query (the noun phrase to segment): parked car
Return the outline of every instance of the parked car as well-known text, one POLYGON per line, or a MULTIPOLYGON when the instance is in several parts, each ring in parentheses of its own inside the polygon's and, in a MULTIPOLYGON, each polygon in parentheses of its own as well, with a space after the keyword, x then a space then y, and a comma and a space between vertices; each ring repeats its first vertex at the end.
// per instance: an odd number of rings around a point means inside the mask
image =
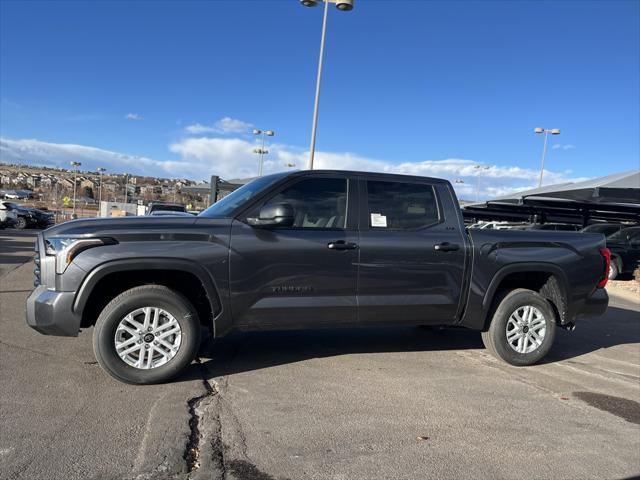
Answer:
POLYGON ((411 325, 456 326, 477 330, 491 354, 513 365, 530 365, 542 359, 551 348, 557 328, 573 329, 577 316, 604 313, 609 300, 606 291, 608 256, 603 235, 520 231, 466 230, 453 188, 448 181, 432 178, 356 172, 315 170, 262 176, 228 195, 194 218, 143 216, 139 217, 77 220, 60 224, 38 235, 34 289, 27 301, 27 323, 42 334, 73 336, 92 325, 94 351, 101 368, 120 381, 141 384, 167 381, 192 361, 199 349, 201 329, 206 328, 217 338, 235 330, 254 330, 376 325, 411 325))
POLYGON ((182 211, 162 210, 155 210, 150 213, 147 215, 156 216, 171 216, 178 217, 180 216, 185 217, 189 217, 193 218, 194 216, 193 214, 186 212, 182 211))
POLYGON ((587 226, 580 231, 586 233, 601 233, 607 236, 611 235, 616 232, 628 226, 630 226, 618 223, 598 223, 587 226))
POLYGON ((152 215, 154 211, 159 211, 157 210, 165 211, 182 212, 186 212, 187 210, 185 205, 177 203, 156 202, 152 202, 148 204, 147 215, 152 215))
POLYGON ((12 199, 16 200, 27 199, 29 198, 29 194, 33 192, 26 190, 6 190, 4 191, 3 192, 3 198, 6 199, 12 199))
POLYGON ((521 226, 522 224, 515 223, 503 221, 498 221, 494 222, 479 222, 472 225, 469 228, 483 229, 506 230, 521 226))
POLYGON ((15 209, 10 202, 4 202, 0 201, 0 228, 7 228, 13 226, 18 217, 15 209))
POLYGON ((554 223, 546 223, 542 224, 532 224, 521 227, 525 230, 533 230, 556 231, 567 231, 576 232, 581 230, 581 226, 572 224, 554 223))
POLYGON ((615 279, 620 273, 632 273, 640 264, 640 226, 635 226, 620 230, 608 236, 606 241, 607 247, 611 252, 611 267, 609 273, 609 279, 615 279))
POLYGON ((47 228, 55 223, 53 214, 39 209, 26 207, 10 202, 2 202, 6 205, 8 205, 16 212, 17 216, 14 222, 14 226, 18 229, 35 228, 47 228))

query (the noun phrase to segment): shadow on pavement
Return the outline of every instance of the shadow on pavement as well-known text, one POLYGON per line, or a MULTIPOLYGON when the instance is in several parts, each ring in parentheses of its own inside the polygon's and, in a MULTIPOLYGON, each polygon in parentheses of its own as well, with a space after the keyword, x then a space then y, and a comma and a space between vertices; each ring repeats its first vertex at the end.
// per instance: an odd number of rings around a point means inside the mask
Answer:
MULTIPOLYGON (((475 349, 484 349, 479 332, 458 328, 435 330, 412 327, 369 327, 365 328, 340 328, 288 331, 250 332, 235 332, 212 342, 205 343, 200 353, 201 365, 192 364, 176 382, 202 378, 203 366, 209 378, 245 372, 312 359, 351 354, 397 352, 420 352, 475 349)), ((587 318, 578 319, 576 330, 572 333, 558 328, 554 347, 542 363, 551 363, 569 359, 602 349, 625 344, 640 344, 640 312, 610 307, 605 317, 587 318)))
POLYGON ((30 262, 33 258, 33 254, 27 254, 34 250, 34 241, 38 231, 34 230, 28 230, 24 231, 16 230, 6 231, 0 230, 0 265, 15 265, 30 262))
POLYGON ((609 307, 606 314, 602 317, 584 318, 577 318, 575 332, 569 332, 558 329, 554 346, 542 363, 551 363, 569 359, 589 353, 597 350, 609 348, 617 345, 630 344, 640 344, 640 312, 614 307, 609 307))

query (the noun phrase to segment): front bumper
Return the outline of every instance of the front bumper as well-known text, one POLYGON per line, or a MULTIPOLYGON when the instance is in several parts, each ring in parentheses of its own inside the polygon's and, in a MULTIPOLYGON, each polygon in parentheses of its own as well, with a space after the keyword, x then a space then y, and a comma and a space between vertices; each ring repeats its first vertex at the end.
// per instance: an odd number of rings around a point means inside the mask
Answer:
POLYGON ((592 294, 586 298, 579 312, 580 315, 597 316, 604 314, 607 310, 609 299, 607 291, 603 288, 596 288, 592 294))
POLYGON ((42 334, 61 336, 77 336, 80 328, 81 318, 73 312, 73 304, 75 296, 75 292, 59 292, 49 289, 43 285, 38 285, 30 295, 27 300, 26 316, 27 324, 42 334))

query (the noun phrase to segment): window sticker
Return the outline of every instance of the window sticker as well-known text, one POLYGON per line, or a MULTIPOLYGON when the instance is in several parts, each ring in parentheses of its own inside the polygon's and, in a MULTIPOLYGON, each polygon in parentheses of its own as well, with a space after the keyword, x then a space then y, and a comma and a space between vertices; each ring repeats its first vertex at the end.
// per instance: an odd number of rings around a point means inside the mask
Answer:
POLYGON ((371 213, 370 218, 371 216, 371 226, 374 227, 387 227, 387 219, 385 215, 382 215, 378 213, 371 213))

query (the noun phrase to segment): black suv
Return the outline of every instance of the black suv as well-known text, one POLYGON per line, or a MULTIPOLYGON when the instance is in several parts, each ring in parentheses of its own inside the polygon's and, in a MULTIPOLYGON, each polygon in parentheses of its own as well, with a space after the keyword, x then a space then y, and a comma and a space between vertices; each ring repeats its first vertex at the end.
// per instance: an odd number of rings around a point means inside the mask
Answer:
POLYGON ((18 229, 35 228, 45 229, 54 224, 54 215, 39 209, 27 207, 11 202, 6 202, 5 200, 4 204, 7 208, 16 212, 17 217, 14 221, 14 227, 18 229))
POLYGON ((632 273, 636 268, 640 267, 640 226, 634 226, 622 229, 612 234, 607 237, 607 245, 611 252, 611 265, 609 279, 615 279, 620 274, 632 273))
POLYGON ((537 363, 551 348, 557 328, 572 328, 577 315, 603 313, 607 306, 606 282, 609 257, 602 234, 480 230, 467 231, 452 187, 448 181, 432 178, 340 171, 307 171, 261 177, 240 188, 195 217, 145 217, 77 220, 65 223, 38 234, 34 290, 27 302, 27 323, 44 334, 76 336, 81 328, 94 325, 93 344, 97 360, 108 373, 127 383, 164 382, 190 363, 197 354, 203 327, 219 338, 232 330, 312 328, 324 326, 409 325, 461 326, 480 331, 485 344, 494 355, 516 366, 537 363))

